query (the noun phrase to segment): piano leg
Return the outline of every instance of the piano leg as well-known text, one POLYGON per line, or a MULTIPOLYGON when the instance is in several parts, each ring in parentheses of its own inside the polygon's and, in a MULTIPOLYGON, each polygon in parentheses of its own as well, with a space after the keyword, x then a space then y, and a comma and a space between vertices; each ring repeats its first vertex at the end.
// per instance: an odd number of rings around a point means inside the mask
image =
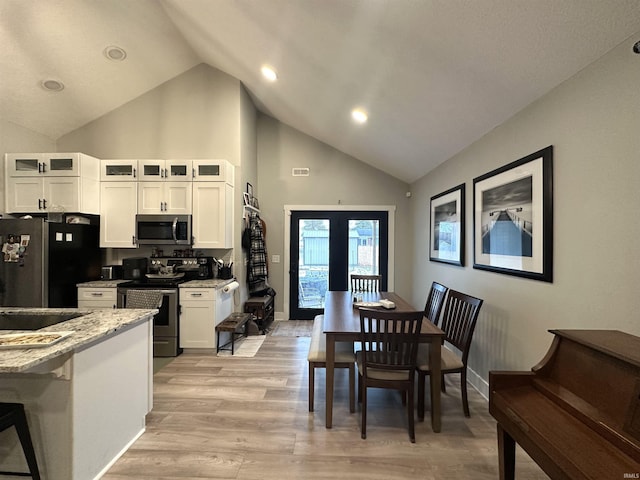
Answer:
POLYGON ((514 480, 515 476, 515 440, 502 428, 500 424, 497 424, 498 447, 499 459, 499 480, 514 480))

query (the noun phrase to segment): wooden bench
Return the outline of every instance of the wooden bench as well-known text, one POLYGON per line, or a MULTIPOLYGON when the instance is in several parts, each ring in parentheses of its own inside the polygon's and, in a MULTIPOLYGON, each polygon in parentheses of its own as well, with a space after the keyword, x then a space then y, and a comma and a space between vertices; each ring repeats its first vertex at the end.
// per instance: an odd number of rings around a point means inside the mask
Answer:
MULTIPOLYGON (((314 391, 315 377, 314 373, 316 368, 326 368, 326 336, 323 332, 324 315, 317 315, 314 320, 313 327, 308 356, 309 368, 309 411, 314 412, 314 391)), ((335 354, 335 368, 349 368, 349 384, 350 412, 355 412, 355 358, 352 342, 337 342, 335 354)))
POLYGON ((252 316, 248 313, 241 313, 237 312, 231 314, 223 321, 216 326, 215 329, 217 333, 217 353, 222 350, 230 350, 232 355, 234 354, 234 349, 236 337, 241 336, 248 336, 247 326, 252 316), (220 346, 220 339, 221 333, 230 333, 230 340, 226 343, 220 346), (231 345, 231 348, 224 348, 230 345, 231 345))

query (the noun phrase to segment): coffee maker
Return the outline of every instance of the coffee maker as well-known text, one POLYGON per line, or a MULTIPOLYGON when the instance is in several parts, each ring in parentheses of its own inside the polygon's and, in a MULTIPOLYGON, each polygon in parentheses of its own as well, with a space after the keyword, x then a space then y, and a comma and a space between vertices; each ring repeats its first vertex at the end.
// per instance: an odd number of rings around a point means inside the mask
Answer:
POLYGON ((199 279, 209 279, 214 277, 213 264, 213 257, 197 257, 198 271, 197 275, 199 279))

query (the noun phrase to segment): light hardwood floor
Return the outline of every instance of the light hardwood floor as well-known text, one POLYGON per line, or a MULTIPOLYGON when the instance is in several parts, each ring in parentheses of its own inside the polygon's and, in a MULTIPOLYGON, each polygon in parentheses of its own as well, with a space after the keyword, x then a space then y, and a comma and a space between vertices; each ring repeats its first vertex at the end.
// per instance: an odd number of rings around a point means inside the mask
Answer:
MULTIPOLYGON (((255 358, 219 358, 212 354, 182 354, 154 375, 154 408, 147 418, 147 430, 104 476, 104 480, 152 479, 156 480, 191 479, 277 480, 286 479, 358 479, 379 480, 402 479, 498 479, 495 420, 488 414, 488 404, 474 389, 469 389, 471 418, 464 418, 456 377, 447 380, 447 393, 442 397, 443 416, 441 433, 434 435, 428 420, 416 423, 416 444, 411 444, 408 437, 406 420, 399 393, 382 390, 370 390, 366 441, 360 438, 360 412, 349 414, 346 369, 337 369, 333 428, 328 430, 324 427, 324 369, 317 370, 315 412, 308 413, 308 369, 306 359, 310 338, 269 335, 255 358)), ((547 480, 546 475, 518 448, 516 477, 521 480, 547 480)))

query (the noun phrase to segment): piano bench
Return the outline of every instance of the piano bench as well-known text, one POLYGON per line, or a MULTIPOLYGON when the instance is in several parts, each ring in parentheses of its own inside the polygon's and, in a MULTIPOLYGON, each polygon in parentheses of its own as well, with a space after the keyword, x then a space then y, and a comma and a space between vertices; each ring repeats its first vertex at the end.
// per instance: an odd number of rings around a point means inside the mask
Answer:
MULTIPOLYGON (((581 480, 585 479, 625 478, 624 474, 639 475, 640 450, 630 444, 627 450, 621 449, 604 436, 592 429, 587 423, 560 406, 539 390, 525 385, 500 391, 491 391, 490 411, 498 423, 498 443, 500 466, 500 480, 514 479, 515 471, 515 443, 518 443, 551 479, 581 480)), ((491 372, 490 377, 500 375, 500 372, 491 372)))

